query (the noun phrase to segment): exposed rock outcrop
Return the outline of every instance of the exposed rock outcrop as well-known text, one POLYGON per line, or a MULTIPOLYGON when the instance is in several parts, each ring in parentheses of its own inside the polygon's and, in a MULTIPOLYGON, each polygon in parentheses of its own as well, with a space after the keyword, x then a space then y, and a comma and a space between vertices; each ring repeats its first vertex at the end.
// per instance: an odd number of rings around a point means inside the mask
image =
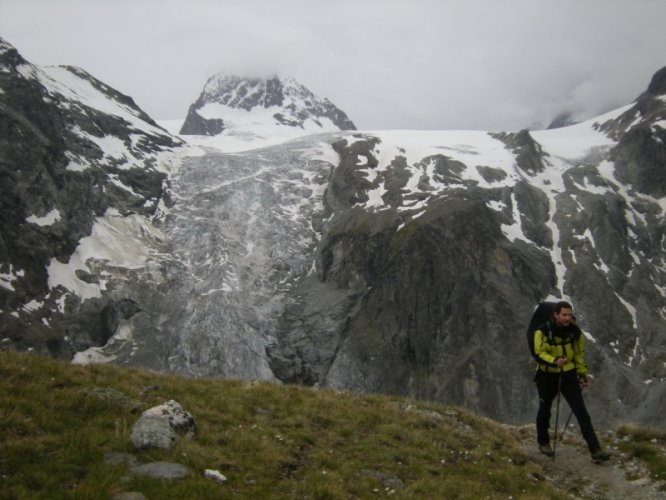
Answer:
POLYGON ((69 67, 39 68, 24 60, 13 46, 0 38, 0 175, 3 180, 0 184, 0 285, 0 333, 4 348, 29 349, 59 357, 71 358, 75 352, 91 346, 104 345, 115 331, 118 322, 107 313, 122 309, 131 314, 123 305, 125 297, 111 298, 98 292, 106 286, 83 262, 69 275, 59 275, 59 270, 76 258, 74 254, 83 238, 91 236, 96 219, 106 214, 120 221, 129 216, 148 220, 169 200, 166 190, 167 174, 159 165, 159 155, 176 148, 180 143, 159 127, 130 98, 109 87, 80 69, 69 67))

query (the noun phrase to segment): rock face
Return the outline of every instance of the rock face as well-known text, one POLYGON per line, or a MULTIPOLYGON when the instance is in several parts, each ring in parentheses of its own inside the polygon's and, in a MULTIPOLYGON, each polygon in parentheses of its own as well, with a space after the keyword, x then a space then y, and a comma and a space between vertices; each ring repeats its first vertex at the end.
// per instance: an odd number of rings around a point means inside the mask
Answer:
POLYGON ((190 107, 180 132, 184 135, 218 135, 227 130, 233 130, 248 121, 263 122, 264 126, 272 126, 276 128, 300 128, 314 133, 335 130, 355 130, 356 128, 348 116, 327 99, 319 99, 312 92, 292 78, 242 78, 235 76, 222 74, 209 78, 200 96, 190 107))
POLYGON ((99 292, 105 288, 104 279, 93 275, 85 264, 75 262, 81 239, 91 236, 96 218, 107 216, 107 230, 119 231, 131 221, 142 224, 156 214, 166 201, 167 173, 159 168, 160 156, 178 146, 179 142, 159 127, 128 98, 79 69, 70 67, 38 68, 25 61, 14 47, 0 38, 0 199, 2 214, 0 221, 0 333, 5 348, 28 349, 70 359, 75 352, 96 345, 104 345, 115 331, 119 316, 128 317, 136 312, 129 298, 104 296, 99 292), (63 270, 67 263, 73 264, 69 272, 63 270))
MULTIPOLYGON (((395 394, 459 405, 506 422, 532 422, 536 409, 532 362, 523 333, 539 300, 569 298, 587 338, 587 361, 595 380, 586 397, 595 423, 608 426, 627 419, 663 427, 661 413, 666 390, 666 107, 661 70, 635 103, 587 122, 552 130, 514 133, 393 131, 371 133, 335 131, 304 136, 280 145, 234 153, 181 154, 177 169, 156 169, 178 144, 120 95, 78 70, 59 69, 49 73, 29 65, 6 43, 2 50, 0 143, 3 205, 0 288, 3 348, 36 350, 81 361, 105 361, 193 375, 259 379, 395 394), (87 84, 128 115, 123 118, 73 99, 62 75, 87 84)), ((237 111, 266 109, 273 127, 276 102, 288 103, 291 90, 264 82, 225 90, 210 83, 195 110, 210 131, 229 132, 226 118, 212 114, 213 104, 237 111)))

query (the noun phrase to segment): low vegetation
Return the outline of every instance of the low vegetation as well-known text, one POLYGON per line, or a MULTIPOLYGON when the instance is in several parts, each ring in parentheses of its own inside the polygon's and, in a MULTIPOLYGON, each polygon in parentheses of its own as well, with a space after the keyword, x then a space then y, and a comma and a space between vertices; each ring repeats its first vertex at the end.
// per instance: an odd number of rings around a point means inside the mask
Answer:
POLYGON ((649 471, 650 477, 654 480, 662 483, 661 490, 666 493, 666 457, 664 451, 666 447, 666 432, 662 432, 657 430, 644 428, 632 425, 624 425, 618 428, 617 433, 619 440, 617 447, 629 457, 639 459, 649 471))
POLYGON ((230 380, 196 379, 104 365, 78 366, 34 355, 0 352, 0 498, 79 498, 102 499, 133 490, 150 499, 277 498, 347 499, 352 498, 560 498, 567 496, 543 479, 543 470, 524 456, 517 433, 506 427, 459 409, 396 398, 273 384, 230 380), (193 439, 181 439, 171 450, 138 451, 131 447, 130 430, 142 411, 171 399, 178 401, 196 419, 197 433, 193 439), (168 481, 128 475, 127 464, 111 465, 103 458, 110 452, 129 452, 141 462, 177 462, 193 471, 186 479, 168 481), (222 484, 203 476, 206 469, 217 470, 228 479, 222 484))

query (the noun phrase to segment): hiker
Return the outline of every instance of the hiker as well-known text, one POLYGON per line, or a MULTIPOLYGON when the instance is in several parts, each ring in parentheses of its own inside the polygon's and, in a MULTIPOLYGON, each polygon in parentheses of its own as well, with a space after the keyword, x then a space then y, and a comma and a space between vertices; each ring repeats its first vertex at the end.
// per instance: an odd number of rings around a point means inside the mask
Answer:
POLYGON ((596 461, 608 460, 609 455, 601 448, 583 399, 582 388, 587 387, 589 383, 587 376, 588 372, 584 359, 585 337, 573 319, 571 303, 562 301, 555 304, 551 319, 534 330, 534 352, 540 361, 535 378, 539 399, 539 407, 536 419, 538 449, 546 455, 554 458, 554 452, 550 445, 549 432, 552 402, 561 392, 579 423, 582 434, 587 443, 592 459, 596 461))

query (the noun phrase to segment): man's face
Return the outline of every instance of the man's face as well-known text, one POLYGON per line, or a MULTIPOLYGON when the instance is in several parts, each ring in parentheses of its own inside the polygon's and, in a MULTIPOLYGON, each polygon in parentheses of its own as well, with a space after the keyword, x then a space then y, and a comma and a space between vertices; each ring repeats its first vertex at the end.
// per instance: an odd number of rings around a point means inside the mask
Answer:
POLYGON ((555 321, 558 326, 565 327, 570 325, 572 320, 572 309, 567 308, 563 308, 558 312, 554 312, 555 321))

